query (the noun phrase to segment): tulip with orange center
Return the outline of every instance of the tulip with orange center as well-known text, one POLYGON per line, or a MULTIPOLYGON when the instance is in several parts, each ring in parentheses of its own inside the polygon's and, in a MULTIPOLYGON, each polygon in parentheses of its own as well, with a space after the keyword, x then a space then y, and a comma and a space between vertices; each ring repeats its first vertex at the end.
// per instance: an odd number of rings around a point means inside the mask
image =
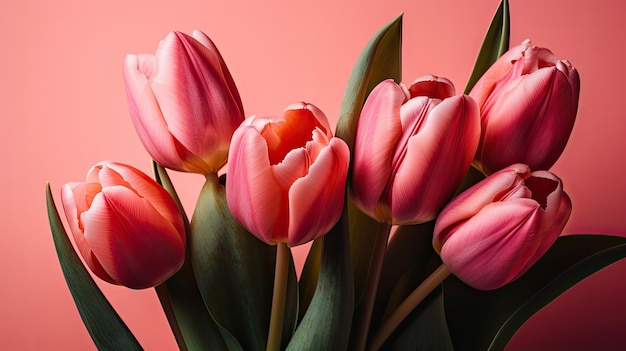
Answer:
POLYGON ((493 174, 453 199, 441 212, 437 219, 434 232, 433 245, 450 271, 467 284, 477 289, 486 290, 496 289, 519 278, 547 251, 558 238, 569 218, 572 206, 570 198, 563 190, 562 180, 548 171, 531 171, 527 165, 515 164, 493 174))
POLYGON ((270 117, 254 116, 246 120, 234 133, 231 145, 226 186, 226 194, 229 208, 234 218, 259 239, 271 245, 281 242, 294 246, 313 240, 327 233, 337 222, 343 210, 346 177, 349 163, 349 150, 344 141, 333 136, 324 113, 312 104, 300 102, 288 106, 280 117, 270 117))
POLYGON ((137 169, 120 163, 102 162, 91 168, 85 182, 67 183, 62 189, 61 197, 68 224, 77 246, 86 264, 95 275, 108 282, 136 289, 152 287, 160 284, 177 272, 184 262, 186 238, 183 218, 174 200, 159 184, 137 169))

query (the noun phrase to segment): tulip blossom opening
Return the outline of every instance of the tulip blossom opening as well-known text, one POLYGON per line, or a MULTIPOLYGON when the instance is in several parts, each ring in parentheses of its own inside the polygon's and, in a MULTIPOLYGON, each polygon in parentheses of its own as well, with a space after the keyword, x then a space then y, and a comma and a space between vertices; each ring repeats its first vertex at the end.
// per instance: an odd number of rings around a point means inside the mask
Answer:
POLYGON ((561 233, 570 216, 572 206, 568 195, 563 191, 561 180, 552 173, 545 171, 532 172, 528 166, 521 164, 516 164, 497 172, 454 198, 442 211, 437 219, 434 232, 433 245, 448 268, 458 277, 472 287, 483 290, 490 290, 498 288, 520 277, 551 247, 561 233))
POLYGON ((482 131, 480 141, 473 165, 487 175, 515 163, 523 163, 529 165, 532 170, 548 170, 557 160, 563 151, 573 128, 578 106, 580 84, 578 72, 567 60, 557 60, 556 56, 548 49, 531 46, 527 39, 522 44, 511 49, 495 62, 478 81, 470 93, 479 105, 482 124, 482 131))
POLYGON ((93 167, 88 173, 86 182, 65 184, 61 192, 63 206, 69 225, 78 249, 87 265, 95 275, 110 283, 118 284, 137 289, 152 287, 160 284, 179 270, 184 261, 186 239, 183 218, 171 196, 158 184, 137 169, 119 163, 103 162, 93 167))
POLYGON ((233 137, 229 157, 229 170, 226 182, 226 190, 228 205, 235 219, 261 240, 269 244, 284 242, 291 246, 300 245, 327 233, 338 220, 343 210, 345 184, 349 161, 349 149, 341 139, 333 137, 326 117, 316 106, 305 103, 297 103, 288 107, 280 117, 250 117, 238 128, 233 137))
POLYGON ((392 80, 383 81, 372 90, 364 105, 358 123, 354 149, 354 156, 350 193, 356 205, 367 214, 378 221, 393 224, 414 224, 426 222, 433 219, 446 201, 450 198, 468 170, 478 144, 480 133, 478 109, 473 99, 466 95, 454 96, 454 85, 447 79, 428 75, 420 77, 408 88, 403 84, 397 84, 392 80))

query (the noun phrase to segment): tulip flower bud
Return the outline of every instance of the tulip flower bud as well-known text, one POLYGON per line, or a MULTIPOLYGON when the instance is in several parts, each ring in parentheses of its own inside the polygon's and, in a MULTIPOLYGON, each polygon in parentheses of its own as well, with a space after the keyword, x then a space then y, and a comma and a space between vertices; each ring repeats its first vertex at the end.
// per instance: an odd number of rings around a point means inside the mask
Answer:
POLYGON ((218 50, 208 37, 201 32, 195 31, 192 37, 179 32, 171 32, 160 44, 155 55, 127 55, 124 65, 124 78, 132 121, 144 146, 154 160, 165 167, 179 171, 205 174, 218 171, 226 162, 230 140, 234 131, 244 119, 242 103, 233 79, 218 50))
POLYGON ((303 244, 325 234, 336 224, 343 210, 346 177, 349 164, 349 150, 344 141, 333 136, 325 115, 314 105, 303 103, 297 103, 288 107, 280 117, 250 117, 234 132, 229 157, 229 170, 226 181, 226 195, 229 208, 234 218, 259 239, 269 244, 284 242, 291 246, 303 244))
POLYGON ((433 245, 444 263, 458 278, 476 289, 485 290, 496 289, 520 277, 550 248, 562 231, 570 216, 572 204, 567 194, 563 191, 561 179, 547 171, 531 171, 527 165, 515 164, 493 174, 453 199, 442 211, 437 219, 434 232, 433 245))
POLYGON ((451 197, 469 168, 479 140, 480 130, 478 109, 473 99, 466 95, 453 96, 455 91, 453 84, 447 79, 430 76, 419 77, 408 89, 402 84, 398 85, 392 80, 383 81, 372 90, 364 105, 358 122, 353 157, 353 169, 350 190, 351 195, 356 205, 369 216, 379 221, 394 224, 414 224, 426 222, 433 219, 446 201, 451 197))
POLYGON ((152 287, 160 284, 177 272, 184 262, 186 237, 183 218, 176 204, 169 194, 158 184, 139 170, 123 164, 103 162, 91 168, 87 176, 86 182, 68 183, 62 189, 61 197, 65 214, 77 247, 87 265, 95 275, 110 283, 123 285, 130 288, 137 289, 152 287))
POLYGON ((566 60, 557 60, 550 50, 531 46, 530 41, 526 41, 506 53, 491 66, 478 81, 470 93, 479 105, 482 122, 482 131, 480 143, 473 165, 488 175, 515 163, 526 163, 533 170, 548 170, 556 161, 564 150, 574 125, 578 104, 580 84, 577 70, 566 60))

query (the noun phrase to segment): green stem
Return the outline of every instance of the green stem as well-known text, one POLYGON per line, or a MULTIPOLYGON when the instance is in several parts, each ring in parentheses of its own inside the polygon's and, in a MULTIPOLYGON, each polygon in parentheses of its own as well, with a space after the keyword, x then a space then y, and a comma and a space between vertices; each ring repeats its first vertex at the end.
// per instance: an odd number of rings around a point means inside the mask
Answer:
POLYGON ((424 299, 448 277, 451 273, 443 263, 411 293, 398 307, 384 323, 374 336, 368 348, 370 351, 378 350, 398 326, 424 299))
POLYGON ((376 237, 371 264, 370 266, 369 275, 362 300, 358 307, 360 317, 358 321, 353 350, 364 350, 366 345, 376 296, 380 279, 385 253, 390 232, 390 228, 388 225, 385 230, 380 232, 376 237))
POLYGON ((186 351, 187 349, 179 324, 176 318, 175 312, 171 303, 168 288, 165 282, 159 285, 154 288, 156 292, 164 312, 169 323, 172 331, 174 335, 179 348, 182 351, 186 351))
POLYGON ((276 351, 280 350, 281 344, 284 317, 286 293, 287 289, 288 271, 290 259, 290 251, 286 243, 278 243, 277 246, 274 285, 270 323, 267 345, 266 350, 269 351, 276 351))

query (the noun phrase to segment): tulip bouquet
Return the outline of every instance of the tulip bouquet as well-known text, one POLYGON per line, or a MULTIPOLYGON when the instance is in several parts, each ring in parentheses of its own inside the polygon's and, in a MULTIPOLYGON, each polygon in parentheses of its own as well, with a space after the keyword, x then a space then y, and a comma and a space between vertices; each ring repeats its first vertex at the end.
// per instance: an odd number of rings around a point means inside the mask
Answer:
POLYGON ((373 35, 350 76, 334 133, 324 113, 311 103, 293 102, 279 116, 245 116, 237 87, 215 44, 200 31, 189 35, 173 31, 160 44, 155 55, 129 55, 124 62, 124 77, 132 121, 142 142, 153 160, 153 178, 130 166, 115 162, 99 162, 88 173, 85 181, 66 184, 61 191, 62 206, 81 261, 67 235, 47 185, 47 199, 50 224, 63 273, 84 322, 99 350, 142 349, 138 342, 99 289, 85 267, 102 280, 134 289, 155 288, 180 350, 324 350, 503 349, 513 334, 531 315, 583 278, 626 256, 626 238, 596 235, 560 236, 573 207, 560 178, 549 171, 565 147, 574 124, 579 96, 579 73, 567 60, 558 60, 552 52, 525 41, 509 50, 509 5, 503 0, 490 26, 464 94, 457 94, 451 80, 431 75, 420 76, 409 85, 403 84, 400 70, 402 15, 392 20, 373 35), (165 168, 204 175, 206 179, 190 221, 187 217, 165 168), (302 271, 296 274, 290 248, 313 241, 302 271))

